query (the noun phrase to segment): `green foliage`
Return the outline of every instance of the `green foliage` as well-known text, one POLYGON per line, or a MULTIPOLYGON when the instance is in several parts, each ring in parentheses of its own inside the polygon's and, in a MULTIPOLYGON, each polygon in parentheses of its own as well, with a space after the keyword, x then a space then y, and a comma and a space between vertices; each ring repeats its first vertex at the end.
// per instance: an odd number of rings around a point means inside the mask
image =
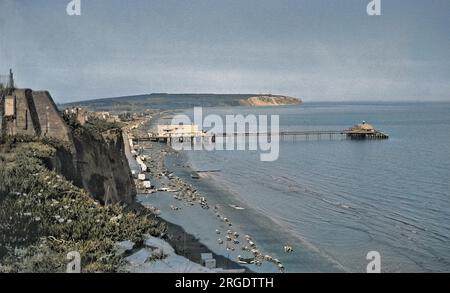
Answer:
POLYGON ((153 214, 139 215, 127 211, 120 205, 102 206, 89 197, 85 191, 76 187, 59 175, 46 169, 41 163, 41 159, 51 157, 56 150, 48 144, 34 142, 19 144, 13 147, 0 149, 0 209, 0 271, 42 271, 55 272, 64 271, 65 255, 71 251, 77 251, 81 253, 83 272, 108 272, 115 271, 122 260, 120 256, 114 256, 114 244, 119 241, 128 240, 142 244, 144 234, 158 236, 166 230, 153 214), (26 253, 18 254, 18 249, 26 249, 26 253))
POLYGON ((72 132, 79 137, 87 136, 100 141, 102 140, 102 134, 109 130, 119 129, 123 126, 120 123, 107 121, 104 119, 99 118, 92 115, 89 116, 88 119, 84 125, 81 125, 78 121, 76 115, 72 114, 64 114, 63 118, 68 126, 72 128, 72 132))
POLYGON ((110 122, 103 119, 98 118, 94 117, 90 117, 88 122, 86 123, 86 127, 96 132, 101 133, 106 132, 104 131, 120 128, 120 127, 119 123, 115 122, 110 122))
POLYGON ((38 240, 39 230, 39 226, 28 213, 23 211, 20 203, 16 201, 15 196, 9 196, 11 197, 1 196, 0 197, 0 259, 6 256, 9 251, 14 251, 15 248, 20 247, 24 247, 36 242, 38 240))

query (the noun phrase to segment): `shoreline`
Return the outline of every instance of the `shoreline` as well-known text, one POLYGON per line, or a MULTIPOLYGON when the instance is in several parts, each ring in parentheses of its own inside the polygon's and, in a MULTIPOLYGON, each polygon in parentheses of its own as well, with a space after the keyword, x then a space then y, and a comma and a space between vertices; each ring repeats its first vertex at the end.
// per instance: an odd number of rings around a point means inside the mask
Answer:
MULTIPOLYGON (((201 262, 201 253, 211 253, 216 261, 217 268, 221 268, 226 270, 230 270, 234 272, 241 272, 250 273, 254 271, 222 255, 218 254, 211 250, 208 246, 201 242, 198 238, 191 234, 187 233, 183 227, 158 216, 159 220, 167 226, 167 231, 166 235, 163 239, 169 243, 178 255, 182 256, 195 263, 200 264, 201 262)), ((124 132, 125 153, 131 170, 135 170, 138 166, 132 154, 128 143, 129 139, 128 133, 124 132)), ((134 203, 135 207, 149 209, 149 207, 139 202, 138 193, 134 203)), ((148 121, 143 123, 148 125, 149 121, 148 121)))
MULTIPOLYGON (((213 174, 201 174, 200 179, 192 178, 191 174, 194 170, 186 153, 176 151, 167 145, 157 142, 146 143, 143 154, 147 157, 151 175, 150 179, 155 189, 166 188, 165 192, 159 191, 152 194, 138 194, 137 201, 151 209, 158 209, 161 213, 160 218, 181 227, 185 231, 196 238, 210 250, 230 261, 237 262, 250 271, 265 273, 292 272, 341 272, 346 271, 337 263, 327 257, 321 252, 313 249, 303 240, 282 229, 275 221, 260 211, 249 205, 233 192, 217 182, 213 174), (287 245, 294 249, 294 253, 286 253, 283 248, 287 245), (227 233, 240 235, 236 239, 227 233), (206 209, 203 203, 205 199, 206 209)), ((147 121, 139 131, 146 131, 152 127, 153 121, 147 121)), ((164 111, 159 118, 170 113, 164 111)))

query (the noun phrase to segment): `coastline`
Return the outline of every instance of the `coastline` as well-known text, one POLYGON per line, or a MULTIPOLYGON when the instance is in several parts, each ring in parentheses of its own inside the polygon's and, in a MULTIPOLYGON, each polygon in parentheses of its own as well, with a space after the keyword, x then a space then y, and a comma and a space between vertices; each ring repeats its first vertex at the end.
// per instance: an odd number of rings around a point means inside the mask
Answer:
MULTIPOLYGON (((440 204, 445 203, 445 189, 441 186, 429 185, 430 194, 421 189, 423 185, 420 181, 409 187, 414 182, 398 181, 398 177, 377 172, 378 168, 398 168, 378 159, 384 155, 391 162, 400 162, 406 168, 407 156, 400 151, 404 148, 414 151, 415 146, 423 147, 427 144, 409 137, 413 131, 408 125, 416 122, 407 114, 412 111, 425 122, 432 113, 437 116, 438 121, 447 121, 448 108, 441 110, 439 105, 431 105, 424 113, 420 105, 394 105, 381 103, 372 109, 363 112, 359 104, 354 106, 338 104, 306 105, 304 117, 285 123, 286 128, 298 124, 307 127, 329 123, 335 127, 343 127, 366 116, 390 132, 394 138, 387 143, 351 141, 311 141, 303 143, 284 143, 283 156, 273 171, 269 170, 271 166, 252 165, 252 154, 196 152, 183 151, 164 156, 167 169, 191 184, 208 199, 210 206, 222 203, 223 212, 233 223, 233 228, 242 225, 243 230, 254 237, 263 252, 275 255, 282 261, 288 272, 316 272, 343 271, 325 267, 323 258, 340 263, 345 272, 364 272, 366 267, 365 257, 367 252, 375 249, 384 250, 386 271, 428 271, 421 261, 440 271, 445 271, 445 257, 442 261, 425 258, 419 253, 432 253, 435 248, 444 258, 447 254, 439 239, 433 239, 433 232, 423 229, 414 221, 427 214, 418 202, 422 198, 436 197, 440 204), (397 246, 398 242, 413 246, 417 252, 412 256, 405 256, 397 246), (188 172, 192 170, 207 170, 220 169, 220 173, 200 173, 206 178, 193 179, 188 172), (229 211, 229 203, 235 204, 235 199, 244 201, 245 212, 229 211), (283 244, 295 245, 293 254, 285 256, 282 250, 283 244), (382 179, 390 195, 387 199, 377 183, 382 179), (403 210, 398 214, 401 203, 409 203, 415 210, 403 210), (407 199, 403 190, 398 189, 397 182, 403 182, 402 189, 408 190, 413 198, 407 199), (296 242, 286 242, 283 233, 297 236, 296 242), (339 113, 334 119, 329 118, 330 108, 339 113), (361 157, 367 158, 370 163, 360 164, 361 157), (315 254, 323 257, 308 258, 307 254, 315 254), (217 190, 217 185, 232 195, 217 190), (380 203, 380 209, 373 210, 366 207, 376 207, 380 203), (430 244, 429 249, 421 247, 420 244, 430 244), (187 157, 188 161, 179 163, 182 157, 187 157), (303 119, 313 122, 302 124, 303 119), (394 234, 400 238, 390 240, 394 234), (301 249, 309 244, 309 249, 301 249), (397 125, 397 119, 403 122, 397 125), (373 227, 384 227, 379 230, 373 227), (333 157, 336 152, 340 156, 333 157)), ((163 217, 180 225, 189 233, 195 236, 212 250, 227 254, 215 241, 214 230, 221 224, 202 212, 182 206, 180 201, 181 211, 163 210, 163 217), (205 218, 209 219, 209 225, 201 225, 205 218)), ((445 216, 441 210, 429 211, 430 218, 426 223, 441 229, 436 231, 441 239, 449 238, 440 222, 445 216)), ((179 203, 172 199, 173 192, 166 196, 152 195, 140 198, 145 202, 160 207, 179 203)), ((410 172, 412 176, 423 175, 430 182, 446 182, 433 179, 427 166, 410 172)), ((423 127, 430 130, 430 140, 434 135, 432 122, 423 127)), ((280 112, 291 115, 299 112, 281 109, 280 112)), ((438 148, 433 148, 433 154, 447 154, 438 148)), ((217 109, 216 114, 239 110, 217 109)))
MULTIPOLYGON (((187 233, 182 226, 169 221, 160 216, 159 219, 167 226, 167 233, 163 239, 169 243, 174 250, 176 254, 182 256, 195 263, 200 264, 201 262, 201 253, 211 253, 216 262, 216 267, 233 272, 244 272, 249 273, 253 272, 252 270, 239 264, 220 254, 216 253, 203 243, 194 235, 187 233)), ((131 152, 128 142, 129 138, 128 133, 124 132, 124 141, 125 153, 131 170, 138 170, 139 167, 131 152)), ((139 201, 139 193, 134 204, 134 209, 147 208, 149 207, 139 201)), ((155 182, 153 177, 151 182, 155 182)))
MULTIPOLYGON (((260 211, 242 201, 242 199, 217 181, 213 174, 201 174, 200 179, 192 178, 193 169, 186 153, 174 151, 168 145, 156 142, 146 143, 142 154, 147 157, 147 165, 150 169, 150 179, 156 190, 167 187, 167 191, 160 191, 150 194, 138 194, 136 201, 148 208, 159 210, 161 219, 177 226, 200 242, 217 255, 222 256, 228 262, 237 262, 249 270, 256 272, 270 273, 285 272, 339 272, 346 271, 341 265, 326 257, 322 253, 311 248, 307 243, 290 233, 283 231, 275 221, 260 211), (294 253, 286 253, 283 248, 286 244, 293 247, 294 253), (229 232, 240 235, 237 239, 227 237, 229 232), (207 204, 205 209, 200 199, 204 199, 207 204)), ((162 112, 160 117, 154 118, 142 125, 140 131, 146 131, 151 128, 152 123, 163 115, 174 114, 171 112, 162 112)), ((184 250, 181 244, 179 251, 184 250)))

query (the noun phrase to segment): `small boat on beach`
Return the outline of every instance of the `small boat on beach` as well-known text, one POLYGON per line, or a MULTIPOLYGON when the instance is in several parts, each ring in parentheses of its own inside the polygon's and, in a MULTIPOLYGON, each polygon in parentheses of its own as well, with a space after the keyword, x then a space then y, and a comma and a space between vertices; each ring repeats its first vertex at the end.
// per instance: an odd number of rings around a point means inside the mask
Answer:
POLYGON ((229 205, 229 206, 237 210, 245 210, 245 208, 232 204, 229 205))
POLYGON ((158 188, 157 191, 162 192, 178 192, 178 190, 166 188, 167 187, 161 187, 163 188, 158 188))

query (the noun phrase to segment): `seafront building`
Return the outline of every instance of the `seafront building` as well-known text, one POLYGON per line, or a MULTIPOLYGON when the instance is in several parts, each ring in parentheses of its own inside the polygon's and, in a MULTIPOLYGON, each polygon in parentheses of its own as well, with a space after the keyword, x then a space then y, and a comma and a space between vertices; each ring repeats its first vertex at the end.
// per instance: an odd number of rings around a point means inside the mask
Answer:
POLYGON ((198 125, 194 124, 188 125, 178 124, 180 125, 170 124, 159 124, 161 125, 157 125, 157 134, 156 132, 157 137, 161 138, 180 137, 195 137, 202 136, 203 132, 199 130, 199 129, 198 125))

